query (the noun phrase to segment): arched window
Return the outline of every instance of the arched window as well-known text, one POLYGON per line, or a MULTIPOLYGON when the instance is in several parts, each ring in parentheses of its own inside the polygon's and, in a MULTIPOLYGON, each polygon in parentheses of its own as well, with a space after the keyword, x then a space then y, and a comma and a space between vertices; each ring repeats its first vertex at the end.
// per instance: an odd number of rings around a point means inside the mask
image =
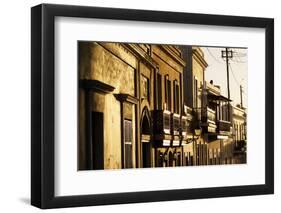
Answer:
POLYGON ((143 115, 141 126, 141 133, 143 134, 150 135, 151 130, 150 129, 150 124, 148 116, 146 112, 144 112, 143 115))

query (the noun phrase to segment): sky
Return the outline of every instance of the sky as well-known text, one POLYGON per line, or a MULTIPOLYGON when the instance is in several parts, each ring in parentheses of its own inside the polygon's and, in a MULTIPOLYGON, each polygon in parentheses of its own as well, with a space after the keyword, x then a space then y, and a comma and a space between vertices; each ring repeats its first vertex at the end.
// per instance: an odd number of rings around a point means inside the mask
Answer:
MULTIPOLYGON (((247 68, 248 70, 247 59, 247 49, 235 48, 228 48, 233 51, 233 58, 229 60, 230 68, 229 66, 230 97, 232 101, 233 105, 240 104, 240 85, 242 85, 243 91, 242 95, 243 99, 243 106, 247 108, 247 99, 248 73, 247 68)), ((227 97, 227 76, 226 61, 221 56, 221 51, 226 49, 225 48, 211 47, 201 47, 204 53, 204 57, 208 65, 205 72, 205 77, 206 81, 213 80, 214 85, 219 85, 221 88, 221 93, 227 97)))

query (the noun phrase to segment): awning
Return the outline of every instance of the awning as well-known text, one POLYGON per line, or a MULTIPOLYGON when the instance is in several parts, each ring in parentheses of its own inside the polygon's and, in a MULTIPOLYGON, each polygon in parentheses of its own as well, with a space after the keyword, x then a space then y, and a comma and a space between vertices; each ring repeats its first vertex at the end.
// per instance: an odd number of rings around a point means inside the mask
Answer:
POLYGON ((227 98, 227 97, 221 95, 217 95, 208 93, 208 98, 215 100, 226 101, 232 102, 231 101, 233 100, 227 98))

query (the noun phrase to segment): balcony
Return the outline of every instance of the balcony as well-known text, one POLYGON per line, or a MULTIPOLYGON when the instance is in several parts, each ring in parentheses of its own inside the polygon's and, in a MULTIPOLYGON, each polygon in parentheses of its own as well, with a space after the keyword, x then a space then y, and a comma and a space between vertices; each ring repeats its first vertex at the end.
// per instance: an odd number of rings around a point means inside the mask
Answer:
POLYGON ((174 114, 172 115, 173 121, 173 134, 175 135, 179 135, 181 129, 181 125, 180 116, 179 114, 174 114))
POLYGON ((164 110, 155 110, 153 111, 153 115, 154 133, 157 134, 163 134, 163 133, 167 134, 171 134, 171 112, 164 110))
POLYGON ((230 121, 218 120, 217 123, 217 130, 220 132, 230 132, 231 130, 231 123, 230 121))
POLYGON ((204 107, 201 112, 202 116, 202 121, 201 119, 202 124, 201 124, 203 128, 204 128, 206 133, 217 133, 225 135, 230 135, 231 133, 231 123, 230 121, 222 120, 218 120, 217 117, 216 111, 212 109, 209 107, 204 107))
POLYGON ((216 120, 216 112, 212 109, 208 107, 206 107, 201 110, 202 115, 202 126, 205 130, 205 132, 212 133, 216 133, 217 129, 216 120))
POLYGON ((210 108, 208 107, 206 107, 204 111, 203 109, 203 117, 207 123, 211 123, 215 124, 216 120, 216 112, 210 108))
POLYGON ((181 123, 182 133, 183 137, 187 136, 188 133, 192 134, 192 122, 193 118, 192 113, 192 109, 186 106, 184 106, 184 115, 182 115, 181 119, 181 123))

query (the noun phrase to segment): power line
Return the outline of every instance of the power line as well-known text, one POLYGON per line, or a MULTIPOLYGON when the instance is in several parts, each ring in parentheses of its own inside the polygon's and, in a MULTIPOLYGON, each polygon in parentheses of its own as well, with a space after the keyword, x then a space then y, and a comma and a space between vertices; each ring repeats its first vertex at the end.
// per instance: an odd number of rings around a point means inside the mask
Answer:
POLYGON ((247 63, 247 59, 246 61, 243 60, 245 56, 246 58, 247 54, 247 53, 237 51, 233 51, 233 56, 232 61, 233 61, 237 63, 247 63))
POLYGON ((217 59, 211 52, 207 46, 206 48, 209 54, 213 59, 219 63, 223 64, 222 63, 222 62, 217 59))
POLYGON ((229 66, 233 77, 237 85, 240 87, 240 84, 237 79, 235 75, 234 74, 231 64, 229 62, 229 66))
MULTIPOLYGON (((237 84, 237 85, 239 88, 241 84, 239 82, 234 74, 234 72, 230 63, 229 65, 231 72, 236 84, 237 84)), ((247 100, 245 101, 248 101, 247 96, 247 94, 243 89, 242 92, 245 96, 243 97, 247 100)))
POLYGON ((239 59, 238 61, 238 57, 236 57, 236 60, 231 60, 237 63, 247 63, 247 61, 243 61, 239 59))
POLYGON ((246 57, 247 55, 247 53, 239 52, 237 51, 233 51, 233 55, 235 56, 242 57, 246 57))

